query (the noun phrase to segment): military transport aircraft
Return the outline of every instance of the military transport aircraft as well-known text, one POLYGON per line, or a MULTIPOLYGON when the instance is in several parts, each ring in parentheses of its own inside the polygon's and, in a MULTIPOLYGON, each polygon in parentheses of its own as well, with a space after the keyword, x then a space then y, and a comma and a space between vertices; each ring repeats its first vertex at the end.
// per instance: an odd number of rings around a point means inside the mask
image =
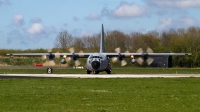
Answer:
POLYGON ((143 64, 144 60, 149 66, 153 61, 154 59, 151 57, 162 56, 180 56, 191 55, 191 53, 153 53, 152 49, 148 48, 147 48, 146 52, 143 52, 142 48, 138 49, 136 53, 131 53, 127 52, 123 53, 120 52, 120 48, 117 48, 115 49, 116 53, 107 53, 105 52, 104 39, 104 28, 102 23, 101 39, 100 46, 100 52, 98 53, 82 53, 84 52, 76 53, 74 52, 74 48, 70 48, 69 51, 72 53, 51 53, 53 52, 45 53, 15 53, 7 54, 7 56, 36 56, 49 57, 47 58, 51 61, 50 62, 54 63, 53 60, 56 57, 60 57, 62 58, 61 61, 62 64, 66 64, 68 61, 68 60, 72 58, 75 62, 75 66, 79 66, 80 65, 80 61, 79 63, 78 58, 87 58, 86 70, 87 74, 90 74, 92 72, 95 74, 99 74, 97 73, 105 71, 108 73, 106 74, 111 74, 111 70, 110 59, 114 62, 118 60, 121 61, 121 66, 123 66, 127 64, 127 62, 123 59, 126 58, 130 58, 132 59, 132 63, 138 62, 140 65, 143 64))

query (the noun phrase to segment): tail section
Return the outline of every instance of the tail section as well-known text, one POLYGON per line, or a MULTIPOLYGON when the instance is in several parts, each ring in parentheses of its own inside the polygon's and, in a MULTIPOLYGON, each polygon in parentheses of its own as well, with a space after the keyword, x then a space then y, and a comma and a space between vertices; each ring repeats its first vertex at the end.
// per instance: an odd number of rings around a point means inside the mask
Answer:
POLYGON ((104 53, 105 51, 104 38, 104 28, 102 23, 102 27, 101 38, 100 49, 100 53, 104 53))

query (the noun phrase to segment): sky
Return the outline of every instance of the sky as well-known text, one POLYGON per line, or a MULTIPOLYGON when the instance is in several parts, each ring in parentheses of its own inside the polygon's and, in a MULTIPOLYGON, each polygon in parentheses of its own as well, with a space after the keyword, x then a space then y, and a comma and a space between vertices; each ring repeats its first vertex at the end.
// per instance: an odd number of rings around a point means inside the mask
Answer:
POLYGON ((54 47, 54 42, 59 32, 67 30, 72 36, 82 38, 80 37, 97 34, 101 32, 101 24, 103 24, 105 31, 109 31, 118 30, 128 34, 132 32, 138 32, 145 33, 149 31, 155 30, 159 32, 167 30, 173 28, 173 29, 182 28, 187 28, 192 26, 196 27, 200 27, 200 0, 0 0, 0 49, 36 49, 41 48, 46 49, 54 47))

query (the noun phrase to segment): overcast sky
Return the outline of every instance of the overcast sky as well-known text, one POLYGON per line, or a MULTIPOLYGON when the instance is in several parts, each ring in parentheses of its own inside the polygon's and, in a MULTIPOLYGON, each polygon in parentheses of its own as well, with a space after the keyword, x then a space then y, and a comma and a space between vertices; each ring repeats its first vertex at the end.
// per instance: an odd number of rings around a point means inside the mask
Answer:
POLYGON ((0 0, 0 49, 20 49, 51 48, 54 46, 53 43, 55 39, 59 32, 66 30, 72 35, 77 37, 81 37, 84 35, 91 35, 95 34, 100 33, 101 29, 102 22, 106 31, 119 30, 123 32, 128 34, 134 31, 138 31, 144 33, 152 30, 161 31, 166 30, 172 28, 176 29, 179 28, 187 28, 191 26, 199 27, 200 23, 200 0, 123 0, 125 1, 119 0, 0 0))

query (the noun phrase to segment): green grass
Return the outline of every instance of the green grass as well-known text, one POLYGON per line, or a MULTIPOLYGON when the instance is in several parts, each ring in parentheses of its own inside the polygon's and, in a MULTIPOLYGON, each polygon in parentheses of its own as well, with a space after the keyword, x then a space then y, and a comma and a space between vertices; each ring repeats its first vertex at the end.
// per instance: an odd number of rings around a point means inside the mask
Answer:
POLYGON ((111 112, 136 111, 163 112, 163 111, 167 112, 178 111, 182 112, 189 111, 200 111, 200 88, 199 84, 200 82, 199 78, 144 78, 134 79, 130 78, 126 79, 122 79, 118 78, 114 79, 89 79, 51 78, 25 79, 0 79, 1 84, 0 85, 0 107, 1 111, 60 111, 75 112, 80 111, 91 112, 111 112))
MULTIPOLYGON (((131 68, 123 67, 121 68, 113 68, 112 70, 112 74, 200 74, 200 68, 131 68)), ((0 74, 13 74, 17 73, 21 74, 25 73, 30 74, 46 74, 47 72, 46 68, 36 69, 33 68, 29 69, 0 69, 0 74)), ((79 69, 65 68, 67 69, 61 68, 63 69, 57 68, 53 69, 53 73, 58 74, 86 74, 85 69, 79 69)), ((106 74, 106 72, 102 72, 101 74, 106 74)))

